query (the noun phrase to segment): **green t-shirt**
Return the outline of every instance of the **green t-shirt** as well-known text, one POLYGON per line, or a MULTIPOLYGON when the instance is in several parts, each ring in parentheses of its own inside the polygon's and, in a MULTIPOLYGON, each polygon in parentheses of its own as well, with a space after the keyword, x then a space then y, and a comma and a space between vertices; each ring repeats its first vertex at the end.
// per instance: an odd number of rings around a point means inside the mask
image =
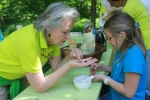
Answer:
POLYGON ((123 7, 122 11, 127 13, 131 16, 132 16, 133 19, 137 22, 139 22, 140 26, 139 26, 142 32, 143 37, 144 39, 144 43, 146 47, 146 49, 149 49, 150 47, 150 17, 145 6, 143 5, 144 4, 139 1, 141 0, 127 0, 127 2, 125 6, 123 7))
POLYGON ((26 26, 12 33, 1 42, 0 43, 0 76, 7 79, 12 80, 20 78, 24 76, 25 76, 25 72, 36 73, 40 72, 42 70, 42 66, 47 62, 49 56, 59 56, 60 54, 60 47, 55 45, 49 45, 48 47, 44 36, 42 32, 37 33, 36 29, 34 28, 32 24, 27 26, 26 26))
POLYGON ((103 5, 101 5, 100 13, 104 15, 107 11, 107 8, 103 5))

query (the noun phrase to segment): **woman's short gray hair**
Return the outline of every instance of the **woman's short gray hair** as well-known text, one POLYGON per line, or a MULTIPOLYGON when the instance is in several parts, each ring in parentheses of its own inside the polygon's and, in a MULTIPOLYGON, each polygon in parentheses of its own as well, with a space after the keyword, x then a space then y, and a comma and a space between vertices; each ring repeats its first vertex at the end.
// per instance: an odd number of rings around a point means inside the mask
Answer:
POLYGON ((38 32, 40 31, 44 31, 46 29, 50 31, 60 26, 63 20, 69 17, 69 18, 73 18, 73 20, 77 19, 77 18, 79 15, 78 11, 74 8, 72 8, 68 6, 62 2, 58 2, 50 4, 42 14, 38 16, 37 20, 34 22, 34 26, 37 30, 38 32))

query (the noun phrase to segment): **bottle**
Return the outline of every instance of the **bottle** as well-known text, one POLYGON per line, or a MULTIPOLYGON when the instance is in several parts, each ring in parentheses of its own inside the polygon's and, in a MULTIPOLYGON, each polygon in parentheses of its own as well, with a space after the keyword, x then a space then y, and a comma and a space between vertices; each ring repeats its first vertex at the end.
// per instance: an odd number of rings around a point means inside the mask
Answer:
MULTIPOLYGON (((95 39, 95 43, 101 44, 105 46, 106 46, 106 40, 103 30, 97 30, 96 36, 95 39)), ((106 52, 106 49, 105 50, 106 52)))

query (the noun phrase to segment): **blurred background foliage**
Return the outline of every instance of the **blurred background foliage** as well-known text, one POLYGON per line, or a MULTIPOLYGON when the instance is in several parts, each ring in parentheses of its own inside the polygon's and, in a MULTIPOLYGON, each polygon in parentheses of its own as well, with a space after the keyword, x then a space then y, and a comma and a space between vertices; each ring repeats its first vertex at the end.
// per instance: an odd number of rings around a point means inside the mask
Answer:
POLYGON ((72 7, 74 7, 79 11, 80 15, 80 19, 76 22, 75 23, 74 27, 72 31, 83 31, 83 26, 85 21, 90 20, 91 20, 91 12, 90 14, 91 8, 91 3, 94 1, 96 1, 96 16, 95 14, 96 23, 95 27, 98 28, 98 27, 97 23, 99 18, 100 12, 100 6, 98 3, 102 0, 0 0, 0 16, 3 16, 4 21, 5 22, 1 23, 0 28, 1 29, 4 36, 4 37, 8 35, 12 32, 16 30, 16 25, 20 24, 24 26, 30 24, 34 21, 36 20, 37 16, 43 12, 49 4, 54 3, 52 2, 62 1, 71 6, 72 7))

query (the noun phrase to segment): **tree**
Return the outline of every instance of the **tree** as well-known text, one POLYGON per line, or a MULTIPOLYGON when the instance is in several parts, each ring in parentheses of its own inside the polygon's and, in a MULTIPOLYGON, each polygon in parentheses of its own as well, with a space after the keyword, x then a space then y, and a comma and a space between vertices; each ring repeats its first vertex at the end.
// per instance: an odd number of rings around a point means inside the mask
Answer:
MULTIPOLYGON (((14 25, 18 24, 27 23, 27 24, 32 23, 35 19, 36 21, 37 16, 43 12, 49 4, 53 3, 54 2, 60 1, 60 0, 29 0, 1 0, 0 3, 0 16, 1 14, 4 18, 3 29, 5 29, 10 25, 14 24, 14 25)), ((74 7, 78 10, 80 14, 80 18, 83 19, 81 18, 91 19, 91 21, 94 25, 95 27, 96 9, 96 0, 65 0, 61 0, 63 2, 64 2, 72 7, 74 7), (91 6, 91 10, 89 12, 89 10, 91 6), (92 3, 92 7, 91 5, 92 3)))
POLYGON ((91 0, 91 22, 92 22, 94 27, 95 27, 95 23, 96 15, 96 0, 91 0))

